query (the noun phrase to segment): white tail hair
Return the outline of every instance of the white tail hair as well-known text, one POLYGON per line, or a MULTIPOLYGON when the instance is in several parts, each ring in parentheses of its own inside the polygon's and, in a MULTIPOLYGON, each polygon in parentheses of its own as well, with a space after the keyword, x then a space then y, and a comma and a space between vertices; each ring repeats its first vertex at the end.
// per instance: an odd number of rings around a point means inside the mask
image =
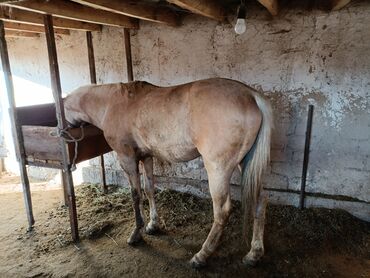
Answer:
POLYGON ((242 178, 241 182, 242 188, 242 204, 244 212, 243 230, 246 232, 250 216, 255 216, 255 210, 260 193, 262 188, 262 184, 261 180, 263 171, 266 169, 269 163, 270 156, 271 133, 273 126, 273 118, 271 106, 268 100, 255 91, 251 92, 262 114, 262 123, 256 139, 252 147, 243 159, 242 168, 242 178))

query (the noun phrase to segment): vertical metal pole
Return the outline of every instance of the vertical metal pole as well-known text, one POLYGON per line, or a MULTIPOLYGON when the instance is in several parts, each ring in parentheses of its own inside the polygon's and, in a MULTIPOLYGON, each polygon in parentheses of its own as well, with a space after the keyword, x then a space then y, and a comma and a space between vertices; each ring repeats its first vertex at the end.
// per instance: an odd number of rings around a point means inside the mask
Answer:
MULTIPOLYGON (((62 98, 62 94, 60 80, 59 69, 57 55, 54 32, 52 16, 50 15, 44 15, 45 34, 46 36, 49 60, 50 71, 51 77, 51 84, 53 95, 55 101, 56 107, 56 114, 58 122, 58 128, 62 130, 67 127, 66 122, 65 116, 64 105, 62 98)), ((68 196, 68 203, 72 236, 74 241, 79 241, 77 214, 72 174, 70 169, 68 152, 66 142, 62 136, 60 139, 60 145, 63 158, 63 170, 65 175, 66 183, 66 189, 68 196)))
POLYGON ((133 81, 134 80, 133 75, 132 58, 131 49, 130 34, 130 30, 126 28, 124 28, 124 35, 125 51, 127 70, 127 77, 129 82, 133 81))
POLYGON ((314 107, 313 105, 309 105, 308 115, 306 131, 305 144, 304 155, 302 173, 301 183, 300 204, 300 209, 304 209, 305 191, 307 172, 308 164, 309 160, 310 146, 311 139, 312 125, 313 111, 314 107))
MULTIPOLYGON (((93 44, 92 38, 92 35, 90 31, 86 31, 87 46, 89 63, 90 79, 92 84, 97 84, 96 73, 95 61, 93 44)), ((106 176, 104 164, 104 157, 102 154, 100 157, 100 170, 102 181, 102 189, 103 193, 107 193, 107 189, 106 176)))
POLYGON ((29 230, 31 230, 34 224, 34 218, 33 214, 30 187, 29 181, 27 173, 25 153, 23 137, 21 126, 19 124, 16 111, 16 107, 13 82, 9 59, 7 45, 5 37, 5 33, 3 21, 0 21, 0 49, 1 55, 2 65, 4 76, 7 92, 9 104, 9 108, 10 118, 16 154, 20 167, 20 171, 23 189, 24 198, 27 215, 29 226, 29 230))

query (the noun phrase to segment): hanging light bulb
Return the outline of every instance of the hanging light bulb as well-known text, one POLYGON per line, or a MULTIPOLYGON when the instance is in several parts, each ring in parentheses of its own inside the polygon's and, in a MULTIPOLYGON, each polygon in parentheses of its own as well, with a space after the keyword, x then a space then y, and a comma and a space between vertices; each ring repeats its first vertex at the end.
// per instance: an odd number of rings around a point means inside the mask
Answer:
POLYGON ((239 35, 244 33, 246 30, 246 19, 245 21, 246 15, 246 9, 244 1, 242 0, 241 3, 238 8, 237 16, 237 20, 234 28, 235 32, 239 35))

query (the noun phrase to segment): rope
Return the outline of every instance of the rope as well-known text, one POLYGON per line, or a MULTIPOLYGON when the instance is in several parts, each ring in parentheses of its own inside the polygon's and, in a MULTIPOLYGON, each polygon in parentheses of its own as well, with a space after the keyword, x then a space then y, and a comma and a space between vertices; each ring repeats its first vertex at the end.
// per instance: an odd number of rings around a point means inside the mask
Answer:
POLYGON ((58 137, 63 137, 66 143, 74 143, 74 155, 71 166, 71 171, 75 171, 76 169, 76 162, 78 155, 78 142, 82 141, 84 138, 85 137, 84 132, 84 125, 83 123, 80 127, 81 131, 81 136, 78 138, 74 138, 68 130, 69 130, 69 127, 67 127, 63 129, 58 129, 56 133, 52 132, 50 134, 51 136, 58 137))

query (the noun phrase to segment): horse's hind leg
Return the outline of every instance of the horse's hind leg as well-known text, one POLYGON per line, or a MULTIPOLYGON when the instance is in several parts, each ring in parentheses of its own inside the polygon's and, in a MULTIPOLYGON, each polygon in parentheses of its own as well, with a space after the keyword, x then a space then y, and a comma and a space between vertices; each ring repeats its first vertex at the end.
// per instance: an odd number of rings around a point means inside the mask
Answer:
POLYGON ((247 255, 243 259, 243 263, 249 265, 254 266, 264 254, 264 247, 263 240, 264 230, 265 218, 265 214, 267 203, 267 192, 261 190, 260 194, 255 210, 255 215, 253 227, 253 235, 251 245, 251 249, 247 255))
POLYGON ((154 198, 154 194, 155 188, 154 189, 153 170, 153 159, 152 157, 148 157, 143 160, 144 168, 144 190, 149 202, 150 214, 150 221, 147 225, 145 229, 147 234, 153 234, 159 229, 158 216, 156 208, 156 206, 154 198))
POLYGON ((118 153, 118 157, 120 162, 120 164, 124 171, 129 181, 131 189, 131 193, 133 202, 134 213, 135 213, 136 226, 127 241, 128 244, 134 244, 138 242, 142 239, 141 230, 144 226, 144 222, 142 213, 143 209, 142 202, 142 196, 140 182, 138 167, 138 162, 135 156, 134 151, 129 147, 123 154, 118 153))
POLYGON ((214 252, 218 245, 224 228, 226 226, 230 213, 231 209, 230 186, 229 184, 232 172, 232 169, 228 171, 224 171, 223 167, 212 163, 207 163, 205 160, 205 166, 207 170, 209 183, 209 187, 213 203, 213 207, 214 221, 210 232, 200 251, 194 255, 190 262, 193 267, 197 268, 205 265, 208 257, 214 252))

